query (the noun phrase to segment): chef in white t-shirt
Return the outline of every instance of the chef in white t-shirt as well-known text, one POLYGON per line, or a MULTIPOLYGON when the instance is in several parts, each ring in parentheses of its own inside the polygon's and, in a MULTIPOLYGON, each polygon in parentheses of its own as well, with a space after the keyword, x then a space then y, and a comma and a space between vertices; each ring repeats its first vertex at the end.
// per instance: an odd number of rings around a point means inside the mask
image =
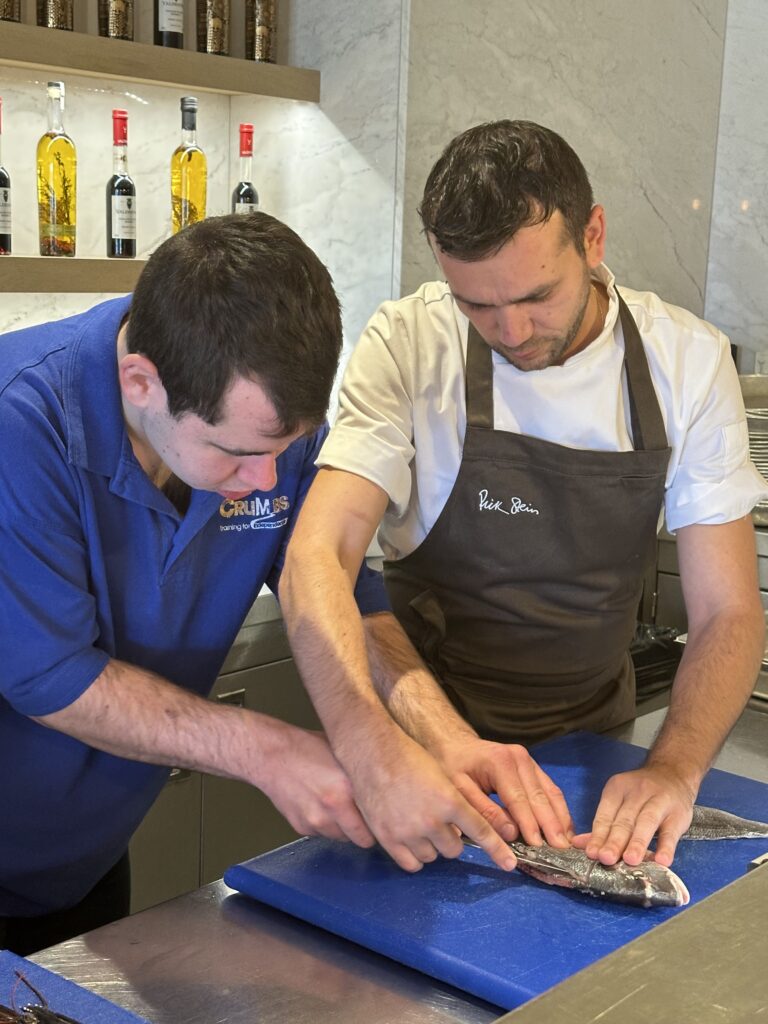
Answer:
POLYGON ((433 772, 407 739, 415 739, 473 807, 505 837, 562 844, 575 838, 565 799, 526 751, 527 744, 575 729, 606 730, 634 716, 635 690, 629 651, 645 572, 653 560, 660 517, 676 536, 689 633, 664 725, 641 770, 614 776, 606 785, 590 832, 574 840, 605 863, 639 863, 658 830, 656 861, 670 865, 702 779, 748 698, 762 657, 764 628, 750 511, 768 487, 750 461, 744 409, 728 339, 713 326, 647 292, 619 287, 603 262, 607 222, 578 157, 558 134, 529 122, 500 121, 472 128, 451 142, 429 175, 419 214, 444 279, 379 308, 350 358, 341 391, 339 417, 319 456, 320 467, 292 541, 281 594, 298 665, 325 659, 324 718, 371 829, 405 868, 459 850, 449 811, 429 810, 433 772), (393 611, 361 622, 352 600, 352 581, 377 529, 393 611), (498 791, 503 810, 488 798, 498 791))

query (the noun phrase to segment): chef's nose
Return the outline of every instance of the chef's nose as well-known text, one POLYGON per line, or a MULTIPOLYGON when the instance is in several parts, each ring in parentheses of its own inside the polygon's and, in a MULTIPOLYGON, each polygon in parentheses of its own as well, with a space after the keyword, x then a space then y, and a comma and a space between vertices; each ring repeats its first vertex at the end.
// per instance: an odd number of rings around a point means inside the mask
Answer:
POLYGON ((276 457, 272 455, 254 455, 243 458, 238 468, 237 478, 244 485, 244 489, 266 491, 271 490, 277 483, 276 462, 276 457))
POLYGON ((501 344, 511 348, 515 348, 527 341, 534 334, 534 327, 530 315, 521 307, 511 304, 500 307, 497 311, 498 340, 501 344))

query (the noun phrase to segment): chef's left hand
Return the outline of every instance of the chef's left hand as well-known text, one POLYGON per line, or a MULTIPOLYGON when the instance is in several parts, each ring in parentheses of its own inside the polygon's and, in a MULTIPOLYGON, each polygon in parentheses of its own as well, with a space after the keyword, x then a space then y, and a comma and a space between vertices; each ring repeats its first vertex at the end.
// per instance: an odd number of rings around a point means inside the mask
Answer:
POLYGON ((657 863, 668 866, 672 863, 678 841, 690 825, 696 792, 668 766, 646 766, 640 769, 618 774, 609 779, 605 787, 592 824, 592 832, 574 836, 573 845, 585 850, 589 857, 607 865, 615 864, 621 859, 633 866, 642 863, 651 841, 658 832, 656 851, 652 856, 657 863))

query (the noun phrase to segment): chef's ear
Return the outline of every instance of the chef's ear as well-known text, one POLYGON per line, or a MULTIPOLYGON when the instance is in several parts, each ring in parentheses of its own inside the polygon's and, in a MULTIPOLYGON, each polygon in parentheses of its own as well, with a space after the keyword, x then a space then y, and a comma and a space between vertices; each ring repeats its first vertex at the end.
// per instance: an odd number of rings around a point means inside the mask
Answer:
POLYGON ((584 250, 587 263, 590 269, 596 268, 604 259, 606 240, 606 221, 604 208, 597 203, 592 209, 584 233, 584 250))
POLYGON ((139 353, 126 353, 119 358, 118 365, 120 388, 124 400, 136 408, 148 408, 165 401, 165 391, 155 364, 147 357, 139 353))

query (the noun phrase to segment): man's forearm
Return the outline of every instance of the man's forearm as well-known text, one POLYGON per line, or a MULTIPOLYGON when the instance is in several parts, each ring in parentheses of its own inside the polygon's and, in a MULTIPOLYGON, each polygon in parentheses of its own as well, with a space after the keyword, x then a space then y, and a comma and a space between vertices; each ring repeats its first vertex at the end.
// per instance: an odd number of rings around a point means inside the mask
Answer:
POLYGON ((191 769, 245 781, 263 788, 267 762, 277 755, 282 741, 288 748, 287 726, 267 716, 210 701, 189 692, 148 671, 113 659, 88 689, 72 704, 53 714, 37 717, 37 721, 105 752, 132 760, 191 769))
POLYGON ((459 715, 393 615, 385 613, 366 617, 363 621, 369 660, 374 684, 379 695, 392 716, 405 731, 440 760, 442 752, 447 745, 458 740, 476 738, 476 734, 469 724, 459 715))
POLYGON ((749 610, 720 615, 704 627, 690 633, 673 686, 669 710, 662 728, 649 754, 648 764, 658 766, 670 766, 695 792, 745 706, 754 686, 764 650, 764 623, 762 609, 757 601, 749 610))

